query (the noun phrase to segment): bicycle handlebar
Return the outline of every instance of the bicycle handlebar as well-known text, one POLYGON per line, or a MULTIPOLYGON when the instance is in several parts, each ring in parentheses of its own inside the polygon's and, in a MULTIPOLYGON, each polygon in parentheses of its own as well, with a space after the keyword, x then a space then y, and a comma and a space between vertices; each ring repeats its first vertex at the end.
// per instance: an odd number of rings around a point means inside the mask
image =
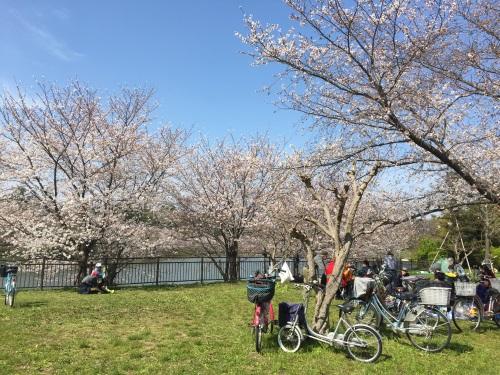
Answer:
POLYGON ((311 283, 296 283, 293 285, 297 288, 302 288, 307 290, 308 291, 312 289, 318 288, 319 289, 323 289, 323 288, 319 283, 315 282, 311 283))

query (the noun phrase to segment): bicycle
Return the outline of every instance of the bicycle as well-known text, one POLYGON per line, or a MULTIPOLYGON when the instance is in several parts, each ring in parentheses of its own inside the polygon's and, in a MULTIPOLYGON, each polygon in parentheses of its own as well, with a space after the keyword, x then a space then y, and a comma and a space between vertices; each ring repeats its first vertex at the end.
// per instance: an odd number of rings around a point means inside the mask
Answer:
POLYGON ((1 275, 4 279, 5 300, 4 301, 5 305, 10 306, 8 307, 13 307, 16 293, 16 278, 18 267, 16 266, 4 266, 2 269, 1 275))
MULTIPOLYGON (((294 317, 280 328, 278 335, 278 343, 281 349, 286 352, 296 352, 300 347, 305 338, 309 338, 332 346, 336 345, 347 349, 347 351, 351 358, 359 361, 368 363, 376 361, 382 353, 382 340, 380 335, 376 329, 364 324, 356 324, 352 325, 341 316, 338 321, 334 331, 324 335, 314 331, 309 325, 306 318, 309 298, 311 291, 321 288, 318 284, 309 284, 295 284, 296 287, 302 287, 304 290, 304 300, 294 317), (341 326, 343 327, 344 333, 339 332, 341 326)), ((337 307, 342 311, 349 311, 350 306, 346 305, 338 305, 337 307)))
POLYGON ((374 280, 375 285, 368 289, 363 297, 353 298, 347 302, 352 306, 350 310, 342 310, 341 314, 347 320, 363 323, 378 328, 383 321, 393 332, 405 334, 414 347, 427 352, 439 352, 448 346, 451 340, 452 331, 450 322, 437 306, 448 306, 451 292, 449 288, 432 287, 421 289, 419 293, 420 301, 417 301, 417 295, 413 293, 395 293, 399 302, 398 307, 391 311, 386 307, 377 294, 377 290, 384 287, 377 275, 374 280))
POLYGON ((255 340, 255 348, 259 354, 262 350, 262 335, 267 332, 272 333, 275 321, 274 310, 271 301, 274 295, 276 278, 276 271, 281 268, 284 262, 284 259, 271 268, 271 274, 274 273, 273 276, 264 275, 257 272, 255 276, 250 277, 247 282, 247 297, 250 302, 255 304, 252 320, 250 324, 255 340))
POLYGON ((479 329, 481 322, 487 319, 493 320, 500 327, 500 293, 497 292, 500 290, 500 281, 492 280, 497 282, 490 289, 490 295, 486 307, 476 293, 477 284, 465 282, 465 283, 455 282, 456 299, 452 309, 452 319, 456 327, 461 331, 475 331, 479 329))

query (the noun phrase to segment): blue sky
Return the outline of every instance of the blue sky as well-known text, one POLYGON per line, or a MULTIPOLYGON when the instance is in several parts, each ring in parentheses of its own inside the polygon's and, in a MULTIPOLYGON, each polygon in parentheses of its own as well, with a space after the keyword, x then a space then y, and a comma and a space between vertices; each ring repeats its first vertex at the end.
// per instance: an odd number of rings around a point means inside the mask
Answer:
POLYGON ((158 121, 167 121, 178 127, 192 128, 212 138, 222 137, 230 130, 237 136, 266 132, 274 139, 286 138, 290 143, 301 144, 307 134, 297 128, 300 118, 298 113, 278 109, 271 103, 276 99, 261 92, 262 87, 275 82, 274 74, 279 67, 250 67, 251 58, 240 53, 247 48, 233 35, 237 31, 244 32, 243 11, 267 22, 287 23, 289 11, 279 0, 204 0, 160 1, 118 0, 108 1, 14 1, 0 0, 0 87, 11 89, 16 81, 28 89, 39 79, 64 84, 75 77, 104 93, 114 91, 122 86, 134 87, 139 86, 154 87, 160 107, 155 114, 158 121))

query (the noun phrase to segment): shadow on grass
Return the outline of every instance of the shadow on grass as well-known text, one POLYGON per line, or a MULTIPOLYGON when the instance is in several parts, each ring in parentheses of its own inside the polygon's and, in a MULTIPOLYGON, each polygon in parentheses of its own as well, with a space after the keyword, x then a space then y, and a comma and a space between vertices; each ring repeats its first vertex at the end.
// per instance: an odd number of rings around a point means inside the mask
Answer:
POLYGON ((481 334, 486 333, 493 331, 493 332, 498 331, 500 330, 498 325, 497 327, 496 323, 491 319, 489 319, 485 321, 482 321, 480 326, 478 332, 472 332, 475 333, 481 334))
POLYGON ((30 308, 34 307, 45 306, 48 304, 47 301, 29 301, 25 302, 19 302, 15 304, 15 307, 18 308, 30 308))
POLYGON ((452 341, 449 345, 445 350, 450 350, 459 353, 469 353, 473 351, 474 350, 472 346, 465 344, 460 343, 452 341))
POLYGON ((196 283, 182 284, 171 284, 149 285, 141 285, 133 286, 135 285, 130 285, 114 286, 116 285, 109 286, 110 289, 117 290, 126 290, 130 291, 135 290, 147 291, 151 291, 187 289, 194 289, 210 287, 215 287, 223 285, 233 285, 244 284, 237 282, 232 283, 216 282, 208 282, 204 283, 194 282, 196 283))
MULTIPOLYGON (((296 353, 309 353, 316 351, 320 347, 326 350, 331 350, 334 354, 343 355, 348 359, 355 361, 354 359, 349 356, 347 349, 337 345, 332 346, 328 344, 319 342, 308 338, 302 342, 300 348, 296 353)), ((267 341, 266 339, 263 344, 263 353, 276 353, 283 352, 279 346, 276 342, 276 337, 269 337, 267 341)), ((393 357, 384 353, 382 353, 375 363, 384 362, 392 359, 393 357)), ((294 353, 288 353, 293 355, 294 353)))
POLYGON ((496 324, 492 319, 488 319, 486 320, 482 320, 480 325, 478 329, 476 330, 463 330, 463 331, 459 329, 455 326, 454 325, 452 326, 453 330, 453 335, 457 334, 458 335, 477 335, 486 334, 490 332, 492 332, 499 331, 499 327, 496 324))

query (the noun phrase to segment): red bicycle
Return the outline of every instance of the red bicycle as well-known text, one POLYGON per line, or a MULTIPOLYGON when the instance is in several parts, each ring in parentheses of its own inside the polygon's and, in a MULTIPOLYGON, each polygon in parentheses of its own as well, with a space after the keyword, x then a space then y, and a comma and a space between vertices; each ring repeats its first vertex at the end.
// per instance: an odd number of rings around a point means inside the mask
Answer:
MULTIPOLYGON (((249 301, 255 304, 253 317, 250 325, 255 339, 255 347, 257 352, 260 353, 262 349, 262 337, 263 333, 272 333, 275 322, 275 318, 273 306, 271 302, 275 292, 276 275, 272 276, 266 275, 258 272, 247 280, 247 296, 249 301)), ((275 274, 277 270, 281 268, 283 261, 281 261, 273 267, 271 273, 275 274)))

